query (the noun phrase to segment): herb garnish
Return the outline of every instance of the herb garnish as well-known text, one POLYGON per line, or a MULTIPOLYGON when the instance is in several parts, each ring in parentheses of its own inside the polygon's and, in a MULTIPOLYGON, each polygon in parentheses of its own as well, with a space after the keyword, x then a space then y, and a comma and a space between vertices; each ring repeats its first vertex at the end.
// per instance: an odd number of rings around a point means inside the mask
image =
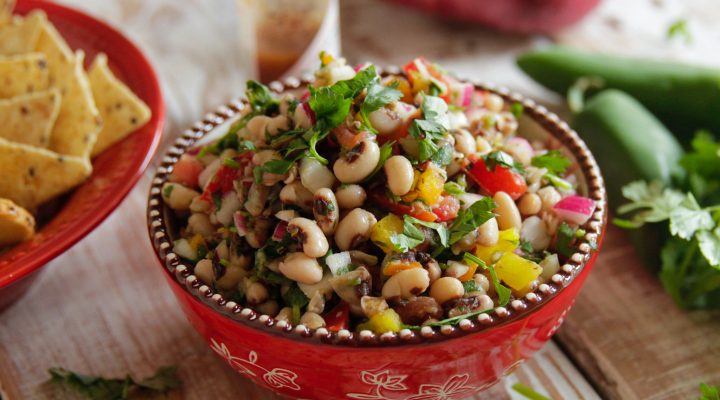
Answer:
POLYGON ((410 135, 418 141, 419 151, 419 161, 424 161, 429 159, 435 155, 440 149, 438 143, 449 129, 448 107, 444 100, 438 97, 423 95, 423 100, 421 108, 423 113, 424 119, 415 119, 411 125, 409 131, 410 135))
POLYGON ((151 394, 163 394, 180 386, 181 382, 176 372, 176 366, 159 367, 153 376, 136 382, 129 374, 124 378, 109 379, 97 376, 84 375, 61 368, 50 368, 48 371, 51 376, 51 382, 66 385, 89 399, 96 400, 113 400, 124 399, 151 394))
POLYGON ((463 254, 463 259, 467 262, 476 264, 484 269, 488 270, 491 276, 491 280, 496 292, 498 296, 498 304, 501 306, 505 306, 509 301, 511 294, 511 290, 500 283, 495 270, 494 266, 486 264, 483 260, 474 255, 467 252, 463 254))
POLYGON ((357 115, 363 121, 363 125, 370 131, 377 134, 377 132, 370 122, 368 116, 370 113, 398 100, 402 97, 402 93, 396 89, 399 83, 395 82, 389 86, 385 86, 376 79, 371 82, 367 88, 367 93, 363 103, 357 115))
POLYGON ((486 169, 489 171, 495 171, 497 166, 502 166, 506 168, 514 170, 515 172, 522 173, 524 172, 524 168, 522 164, 514 161, 512 157, 508 154, 502 151, 496 150, 498 151, 493 151, 484 156, 483 159, 485 163, 486 169))
POLYGON ((469 208, 460 210, 457 216, 449 228, 450 235, 449 240, 449 244, 451 245, 459 241, 466 235, 495 216, 495 214, 491 211, 497 207, 496 203, 489 197, 484 198, 472 204, 469 208))

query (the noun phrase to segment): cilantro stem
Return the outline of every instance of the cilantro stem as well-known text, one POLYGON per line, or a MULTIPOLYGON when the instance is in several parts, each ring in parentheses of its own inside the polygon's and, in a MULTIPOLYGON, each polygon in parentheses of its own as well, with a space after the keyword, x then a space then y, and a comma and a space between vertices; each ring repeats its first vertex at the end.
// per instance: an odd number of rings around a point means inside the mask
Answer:
POLYGON ((698 245, 695 239, 693 239, 690 248, 686 254, 680 266, 679 272, 679 276, 684 278, 698 248, 698 245))
POLYGON ((529 387, 519 382, 512 385, 512 389, 518 393, 531 400, 552 400, 552 399, 541 394, 535 391, 529 387))

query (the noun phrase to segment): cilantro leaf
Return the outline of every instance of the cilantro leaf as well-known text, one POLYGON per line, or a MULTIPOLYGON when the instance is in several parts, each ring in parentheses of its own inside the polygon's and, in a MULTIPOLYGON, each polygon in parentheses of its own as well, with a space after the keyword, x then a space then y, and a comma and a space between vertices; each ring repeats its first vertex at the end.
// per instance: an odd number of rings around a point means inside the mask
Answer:
POLYGON ((391 235, 390 240, 397 251, 402 252, 406 252, 416 247, 425 241, 425 235, 420 229, 413 225, 412 221, 405 218, 404 223, 403 232, 399 234, 395 234, 391 235))
POLYGON ((372 65, 357 72, 353 78, 347 80, 339 81, 329 87, 334 92, 340 96, 347 99, 354 99, 358 94, 375 80, 377 79, 377 73, 375 67, 372 65))
POLYGON ((444 187, 444 191, 451 195, 456 196, 458 196, 464 194, 465 192, 464 188, 462 186, 455 182, 450 181, 450 182, 445 183, 444 187))
POLYGON ((514 102, 510 107, 510 111, 516 119, 521 117, 520 116, 524 113, 524 108, 522 104, 518 102, 514 102))
MULTIPOLYGON (((438 97, 423 95, 423 102, 421 108, 423 112, 424 119, 415 119, 411 125, 409 131, 410 135, 418 141, 419 149, 419 161, 424 161, 433 157, 440 149, 438 142, 443 139, 449 128, 449 124, 448 107, 444 100, 438 97)), ((442 162, 447 161, 447 154, 443 154, 436 160, 442 162)))
POLYGON ((532 157, 531 164, 532 165, 539 168, 546 168, 550 173, 558 175, 564 174, 568 167, 572 164, 571 160, 566 157, 558 150, 550 150, 552 151, 536 156, 532 157))
POLYGON ((258 82, 249 79, 246 84, 246 89, 245 93, 252 110, 257 113, 267 114, 268 110, 279 105, 279 101, 274 96, 268 87, 258 82))
POLYGON ((698 230, 710 230, 714 228, 715 222, 708 211, 701 209, 699 205, 692 194, 687 194, 686 199, 674 209, 670 211, 669 217, 670 223, 670 231, 672 235, 685 239, 690 239, 698 230))
POLYGON ((497 207, 496 203, 489 197, 485 197, 479 200, 466 209, 461 209, 449 229, 450 234, 449 243, 451 245, 459 241, 466 235, 495 216, 492 210, 497 207))
POLYGON ((449 143, 445 143, 444 145, 439 147, 435 153, 430 156, 431 160, 436 164, 440 166, 444 166, 449 165, 452 161, 454 152, 453 147, 449 143))
POLYGON ((129 375, 123 378, 111 379, 98 376, 83 375, 63 368, 56 367, 48 370, 53 383, 65 385, 90 399, 105 400, 127 399, 134 394, 156 395, 165 393, 180 386, 180 381, 176 373, 176 367, 160 367, 153 376, 137 382, 129 375))
POLYGON ((438 235, 440 242, 443 247, 448 247, 449 243, 449 233, 447 228, 443 224, 434 222, 423 221, 413 217, 409 215, 404 215, 404 221, 406 224, 409 223, 413 225, 420 225, 431 229, 435 231, 438 235))
POLYGON ((423 95, 423 102, 421 107, 423 114, 425 120, 438 125, 445 131, 449 130, 450 126, 447 103, 439 97, 423 95))
POLYGON ((506 168, 511 169, 519 173, 524 173, 524 167, 519 163, 514 161, 512 157, 508 154, 502 151, 492 151, 483 157, 487 171, 494 171, 498 166, 502 166, 506 168))
POLYGON ((562 222, 558 228, 556 240, 556 249, 558 253, 569 258, 575 251, 572 245, 573 242, 576 237, 576 230, 569 226, 566 222, 562 222))
POLYGON ((311 95, 308 103, 316 116, 316 123, 321 130, 329 130, 341 124, 345 119, 349 113, 352 102, 352 98, 347 98, 335 91, 330 87, 322 87, 317 89, 309 85, 311 95))
POLYGON ((402 93, 396 89, 398 85, 397 82, 390 86, 386 86, 382 84, 375 79, 369 84, 366 96, 358 114, 366 127, 371 131, 376 132, 369 120, 369 114, 385 106, 398 100, 402 97, 402 93))
POLYGON ((712 232, 708 231, 702 231, 697 234, 698 244, 701 252, 711 266, 720 269, 720 226, 712 232))

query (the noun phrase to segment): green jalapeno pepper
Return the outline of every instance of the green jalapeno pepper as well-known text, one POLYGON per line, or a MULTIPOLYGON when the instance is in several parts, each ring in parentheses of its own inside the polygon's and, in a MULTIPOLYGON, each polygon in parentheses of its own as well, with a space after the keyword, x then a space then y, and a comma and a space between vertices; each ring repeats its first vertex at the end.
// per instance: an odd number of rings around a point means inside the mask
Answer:
POLYGON ((544 86, 563 95, 581 77, 600 77, 604 82, 604 87, 619 89, 631 95, 657 116, 676 134, 684 141, 689 141, 697 129, 707 129, 720 133, 720 70, 682 64, 588 53, 560 46, 527 53, 518 58, 517 63, 524 72, 544 86))

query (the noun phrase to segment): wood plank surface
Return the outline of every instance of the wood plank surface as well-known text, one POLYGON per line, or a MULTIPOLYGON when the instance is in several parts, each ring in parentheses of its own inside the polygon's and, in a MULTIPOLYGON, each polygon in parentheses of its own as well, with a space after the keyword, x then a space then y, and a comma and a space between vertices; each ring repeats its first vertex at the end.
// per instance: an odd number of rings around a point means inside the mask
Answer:
MULTIPOLYGON (((161 365, 177 365, 184 384, 175 397, 191 399, 273 399, 278 398, 237 375, 208 349, 175 305, 145 237, 145 201, 151 173, 147 174, 113 215, 78 245, 48 265, 29 295, 0 315, 0 392, 10 399, 74 399, 75 395, 47 384, 47 367, 58 366, 106 376, 145 376, 161 365)), ((559 346, 552 342, 510 376, 475 399, 522 399, 509 388, 518 380, 553 399, 640 398, 695 398, 699 381, 720 383, 717 314, 681 312, 674 307, 653 276, 639 266, 621 232, 611 230, 599 261, 558 337, 559 346), (570 359, 583 367, 581 372, 570 359)), ((249 59, 238 36, 233 0, 62 0, 115 23, 146 51, 160 74, 168 105, 168 120, 165 143, 213 107, 240 93, 247 75, 249 59)), ((377 0, 341 0, 343 54, 353 62, 371 60, 380 64, 400 64, 419 54, 437 60, 460 75, 507 85, 530 95, 561 111, 559 99, 531 82, 512 64, 515 55, 546 39, 502 34, 476 27, 455 24, 377 0)), ((677 50, 662 44, 662 27, 655 30, 621 13, 625 0, 606 0, 584 23, 556 39, 585 47, 598 48, 596 38, 612 33, 616 39, 602 44, 604 49, 621 51, 627 44, 647 53, 663 51, 688 60, 707 48, 704 40, 677 50)), ((704 13, 706 1, 665 1, 635 0, 632 7, 652 7, 653 17, 660 21, 703 14, 691 28, 719 32, 710 22, 719 20, 704 13)))

